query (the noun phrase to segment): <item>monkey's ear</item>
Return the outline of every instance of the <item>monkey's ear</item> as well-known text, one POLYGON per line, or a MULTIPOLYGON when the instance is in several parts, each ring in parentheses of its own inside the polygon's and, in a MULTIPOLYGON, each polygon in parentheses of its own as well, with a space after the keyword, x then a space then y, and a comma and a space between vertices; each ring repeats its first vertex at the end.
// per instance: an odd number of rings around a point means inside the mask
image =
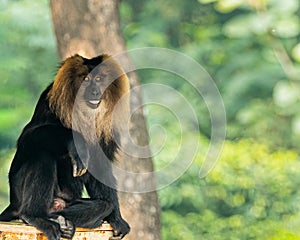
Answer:
POLYGON ((87 68, 88 66, 89 72, 93 70, 96 66, 103 62, 104 59, 107 58, 107 55, 100 55, 91 59, 89 59, 83 58, 83 62, 85 66, 86 64, 87 68))

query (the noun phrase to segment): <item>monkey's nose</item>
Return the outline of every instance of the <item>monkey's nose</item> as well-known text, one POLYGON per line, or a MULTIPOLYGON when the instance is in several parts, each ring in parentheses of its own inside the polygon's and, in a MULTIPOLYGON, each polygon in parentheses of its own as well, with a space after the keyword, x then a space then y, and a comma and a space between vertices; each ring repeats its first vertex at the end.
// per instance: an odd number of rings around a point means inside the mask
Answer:
POLYGON ((100 95, 100 91, 96 88, 92 89, 92 94, 95 96, 99 96, 100 95))

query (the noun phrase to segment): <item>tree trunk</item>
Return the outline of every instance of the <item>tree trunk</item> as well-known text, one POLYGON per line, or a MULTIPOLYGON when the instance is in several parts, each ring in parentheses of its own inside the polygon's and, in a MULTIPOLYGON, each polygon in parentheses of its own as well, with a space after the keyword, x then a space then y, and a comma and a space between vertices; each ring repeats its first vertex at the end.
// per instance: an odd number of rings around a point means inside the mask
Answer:
MULTIPOLYGON (((114 55, 126 51, 125 43, 120 30, 119 0, 50 0, 53 23, 57 40, 57 47, 60 58, 63 59, 76 53, 89 58, 104 53, 114 55)), ((160 211, 156 192, 140 193, 133 193, 136 184, 145 183, 155 189, 155 180, 153 175, 149 174, 144 177, 140 176, 138 180, 133 175, 122 179, 117 179, 121 189, 126 189, 126 192, 119 192, 120 202, 120 206, 123 217, 128 221, 131 227, 131 231, 126 239, 136 240, 140 239, 147 240, 160 240, 160 211), (132 191, 127 187, 132 186, 132 191)), ((133 141, 139 145, 148 146, 148 135, 142 109, 140 107, 131 118, 130 131, 133 141)), ((142 159, 135 157, 126 156, 122 155, 120 162, 120 167, 127 171, 137 173, 153 173, 153 166, 151 158, 142 159)), ((141 93, 138 89, 133 92, 131 90, 131 106, 142 106, 141 93)), ((132 87, 138 86, 138 80, 136 74, 132 73, 129 76, 132 87)), ((130 59, 125 55, 124 63, 130 64, 130 59)))

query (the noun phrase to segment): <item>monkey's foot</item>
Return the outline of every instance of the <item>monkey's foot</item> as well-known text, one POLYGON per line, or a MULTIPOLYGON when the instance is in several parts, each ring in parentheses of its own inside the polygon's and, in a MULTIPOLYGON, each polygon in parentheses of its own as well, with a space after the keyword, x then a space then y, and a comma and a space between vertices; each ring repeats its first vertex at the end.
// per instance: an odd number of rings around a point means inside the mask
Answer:
POLYGON ((72 239, 75 233, 75 228, 74 224, 70 221, 64 218, 64 217, 60 215, 56 218, 51 218, 50 220, 59 224, 60 226, 61 237, 63 238, 72 239))

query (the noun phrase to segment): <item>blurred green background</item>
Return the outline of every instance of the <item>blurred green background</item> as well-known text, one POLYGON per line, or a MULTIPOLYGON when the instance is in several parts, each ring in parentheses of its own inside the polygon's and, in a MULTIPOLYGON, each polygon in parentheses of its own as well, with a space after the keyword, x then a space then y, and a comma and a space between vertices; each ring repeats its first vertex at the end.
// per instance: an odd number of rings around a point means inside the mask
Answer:
MULTIPOLYGON (((224 101, 227 117, 227 138, 219 160, 213 171, 204 179, 197 177, 203 160, 203 149, 208 147, 210 135, 210 119, 205 104, 198 99, 189 86, 182 81, 168 81, 168 85, 179 91, 192 105, 199 116, 201 135, 201 149, 187 172, 171 185, 159 191, 162 214, 162 232, 164 240, 199 239, 213 240, 224 239, 254 239, 283 240, 300 239, 300 163, 299 159, 300 143, 300 49, 300 0, 151 0, 145 1, 123 0, 121 6, 122 31, 129 49, 148 46, 171 48, 191 56, 205 68, 216 82, 224 101)), ((25 124, 30 118, 35 104, 42 89, 51 82, 56 72, 58 60, 50 16, 49 3, 45 0, 0 0, 0 7, 0 170, 0 209, 4 208, 8 201, 8 188, 7 173, 13 155, 16 140, 25 124)), ((150 107, 146 112, 149 126, 157 123, 158 119, 171 139, 180 139, 178 124, 170 114, 159 109, 150 107)), ((162 167, 170 161, 170 155, 178 150, 178 141, 167 141, 164 150, 154 157, 156 168, 162 167)), ((159 82, 163 75, 144 70, 139 72, 141 83, 159 82)), ((190 131, 191 141, 198 137, 200 133, 190 131)), ((151 137, 154 146, 155 131, 151 137)))

